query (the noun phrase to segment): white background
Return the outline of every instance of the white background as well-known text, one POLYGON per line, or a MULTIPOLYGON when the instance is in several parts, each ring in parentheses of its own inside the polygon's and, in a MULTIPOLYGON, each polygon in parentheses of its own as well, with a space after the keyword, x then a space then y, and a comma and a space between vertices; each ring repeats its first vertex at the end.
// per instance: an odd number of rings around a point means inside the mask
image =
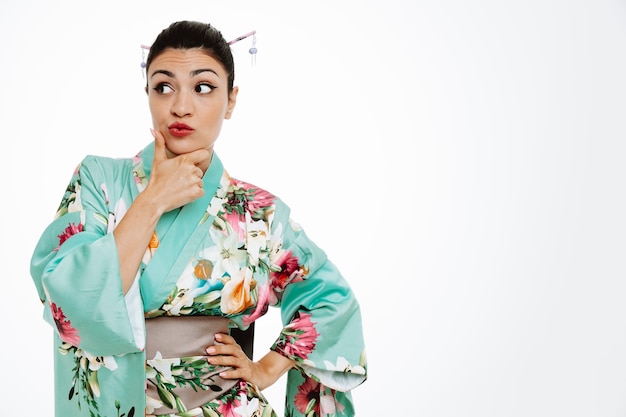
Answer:
MULTIPOLYGON (((211 21, 229 40, 252 29, 259 31, 257 65, 252 67, 246 40, 234 46, 240 95, 234 118, 226 123, 216 149, 232 175, 269 189, 292 205, 294 216, 342 269, 362 304, 370 370, 369 380, 354 391, 358 416, 550 416, 626 416, 626 380, 625 223, 626 2, 598 0, 459 1, 242 1, 48 2, 33 0, 0 4, 0 100, 2 213, 0 220, 3 271, 1 407, 11 415, 52 416, 51 330, 45 323, 27 265, 36 241, 54 213, 76 163, 86 154, 130 157, 150 141, 150 121, 140 68, 142 43, 150 43, 161 29, 177 19, 211 21)), ((278 315, 258 327, 257 352, 265 350, 277 333, 278 315)), ((281 382, 266 393, 282 414, 281 382)))

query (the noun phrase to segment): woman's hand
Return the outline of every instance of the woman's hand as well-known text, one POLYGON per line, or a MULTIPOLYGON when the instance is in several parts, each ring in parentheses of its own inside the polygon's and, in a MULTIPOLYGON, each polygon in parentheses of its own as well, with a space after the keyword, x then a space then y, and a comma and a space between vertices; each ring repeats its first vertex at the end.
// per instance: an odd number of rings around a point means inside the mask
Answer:
POLYGON ((152 170, 148 184, 131 205, 128 211, 114 230, 114 234, 117 247, 122 283, 122 289, 125 295, 134 281, 142 259, 150 241, 158 221, 163 214, 197 199, 204 195, 203 182, 203 170, 196 165, 206 162, 211 156, 209 150, 203 149, 168 159, 163 136, 158 132, 153 132, 155 139, 155 147, 152 170))
POLYGON ((206 349, 208 357, 209 364, 233 367, 234 369, 220 373, 220 376, 225 379, 241 379, 253 384, 262 390, 270 386, 278 380, 284 373, 295 365, 295 362, 273 351, 268 352, 260 361, 254 362, 248 358, 232 336, 218 333, 215 337, 217 344, 206 349))
POLYGON ((169 158, 166 152, 164 136, 159 131, 153 131, 155 142, 154 156, 152 170, 148 184, 144 193, 152 197, 152 201, 157 205, 162 213, 170 211, 204 196, 203 181, 204 172, 198 165, 206 163, 211 156, 210 152, 204 148, 188 153, 169 158))

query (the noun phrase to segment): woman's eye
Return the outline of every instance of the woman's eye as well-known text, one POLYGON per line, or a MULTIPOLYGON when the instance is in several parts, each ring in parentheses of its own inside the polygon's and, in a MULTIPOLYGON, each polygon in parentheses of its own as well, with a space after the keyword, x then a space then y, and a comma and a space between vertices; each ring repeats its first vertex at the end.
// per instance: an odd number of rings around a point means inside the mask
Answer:
POLYGON ((174 90, 168 84, 164 83, 161 83, 154 87, 154 89, 155 91, 160 94, 166 94, 171 92, 174 90))
POLYGON ((207 83, 204 83, 196 85, 195 90, 196 93, 202 94, 206 94, 211 92, 215 87, 207 83))

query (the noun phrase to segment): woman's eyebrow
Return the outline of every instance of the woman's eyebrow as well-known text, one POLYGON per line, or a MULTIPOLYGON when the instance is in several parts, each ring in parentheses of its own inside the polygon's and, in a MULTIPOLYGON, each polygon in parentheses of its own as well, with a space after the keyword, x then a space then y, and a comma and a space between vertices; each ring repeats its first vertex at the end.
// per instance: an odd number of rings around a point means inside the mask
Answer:
POLYGON ((198 75, 204 72, 209 72, 213 73, 217 76, 219 77, 219 76, 215 70, 208 68, 201 68, 203 69, 199 69, 191 71, 190 74, 193 77, 198 75))
POLYGON ((175 78, 174 73, 170 72, 172 71, 164 70, 156 70, 152 73, 151 78, 155 76, 157 74, 163 74, 171 78, 175 78))

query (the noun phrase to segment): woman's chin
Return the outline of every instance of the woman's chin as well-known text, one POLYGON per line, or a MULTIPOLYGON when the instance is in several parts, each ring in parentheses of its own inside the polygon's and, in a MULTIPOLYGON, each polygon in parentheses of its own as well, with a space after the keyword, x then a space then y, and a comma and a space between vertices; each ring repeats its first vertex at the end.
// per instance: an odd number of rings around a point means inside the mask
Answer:
POLYGON ((169 152, 174 156, 178 155, 185 154, 192 152, 200 148, 197 145, 195 146, 189 142, 185 143, 178 138, 173 138, 166 141, 166 147, 169 152))

